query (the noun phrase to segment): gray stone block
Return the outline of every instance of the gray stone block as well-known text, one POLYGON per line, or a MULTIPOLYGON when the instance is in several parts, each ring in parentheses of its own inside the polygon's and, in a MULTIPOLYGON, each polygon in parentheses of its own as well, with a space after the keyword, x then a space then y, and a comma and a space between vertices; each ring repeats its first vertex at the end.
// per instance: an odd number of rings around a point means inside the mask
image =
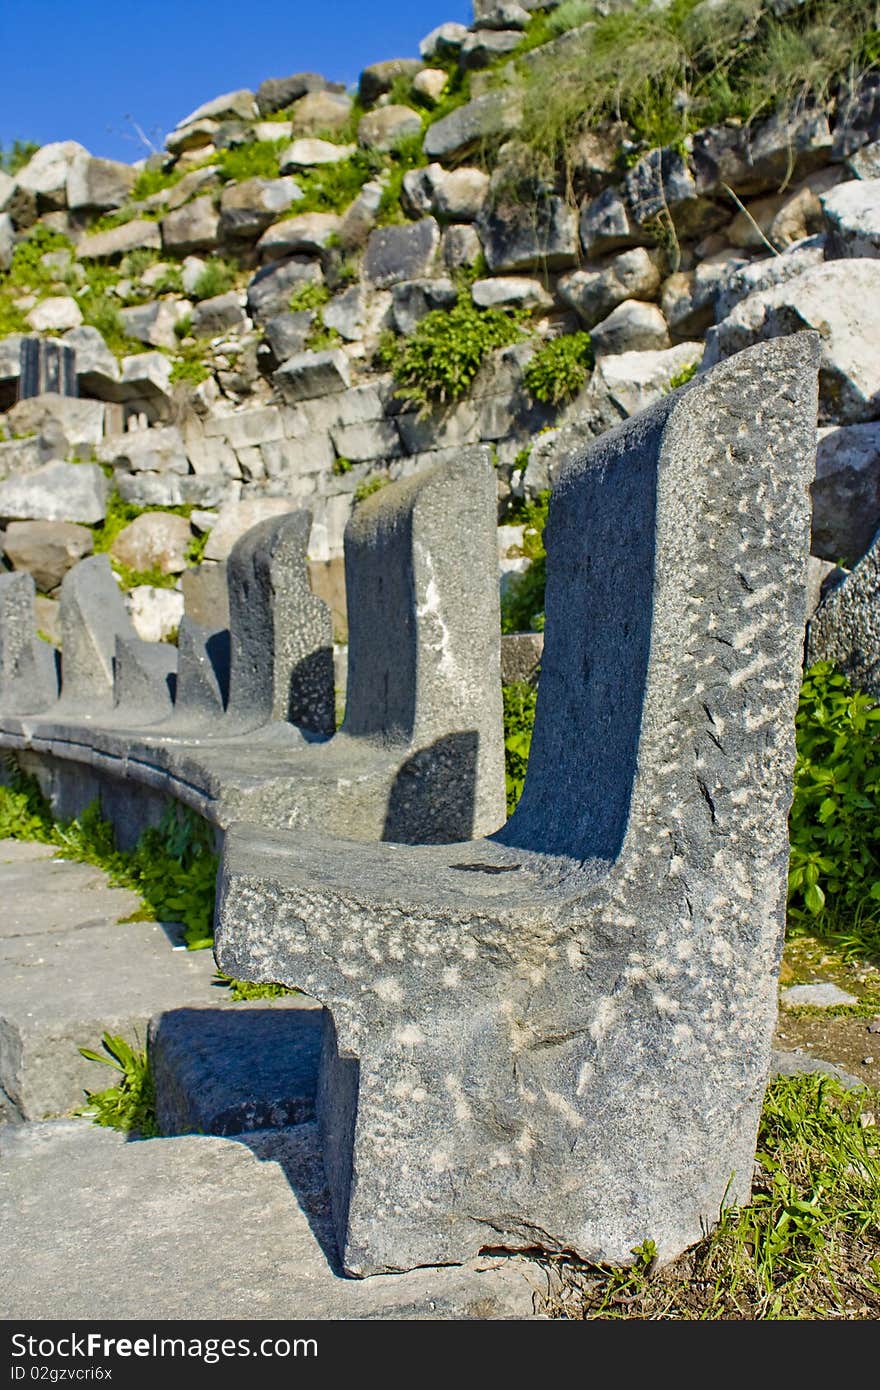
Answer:
POLYGON ((34 580, 29 573, 0 573, 0 699, 5 713, 35 712, 45 709, 57 699, 58 675, 55 654, 52 646, 37 636, 34 606, 35 596, 34 580))
POLYGON ((439 226, 433 217, 425 217, 414 223, 379 227, 370 234, 363 262, 363 277, 376 289, 386 289, 400 282, 429 277, 439 244, 439 226))
POLYGON ((273 379, 283 399, 289 404, 344 392, 350 384, 350 374, 348 358, 339 348, 318 352, 306 351, 289 358, 273 375, 273 379))
POLYGON ((228 714, 231 722, 254 728, 273 720, 287 721, 315 734, 330 734, 336 728, 332 654, 332 626, 328 607, 311 593, 308 580, 307 552, 312 516, 304 510, 259 522, 234 544, 227 563, 231 639, 228 714))
MULTIPOLYGON (((179 626, 177 651, 178 659, 174 707, 174 722, 176 727, 199 727, 219 719, 224 711, 228 700, 230 648, 228 628, 211 628, 202 625, 185 614, 179 626)), ((225 565, 221 571, 225 580, 225 565)))
POLYGON ((136 727, 154 723, 171 715, 174 705, 178 656, 177 649, 168 643, 143 641, 136 637, 127 638, 116 635, 114 661, 114 704, 118 713, 124 714, 126 720, 136 727))
POLYGON ((562 269, 575 265, 578 258, 578 232, 576 215, 561 197, 539 195, 532 201, 521 205, 500 207, 481 217, 478 226, 488 267, 492 274, 514 273, 531 269, 562 269))
POLYGON ((841 670, 856 687, 875 697, 880 697, 880 531, 870 548, 851 572, 825 594, 809 625, 807 645, 807 665, 821 660, 830 662, 841 670))
MULTIPOLYGON (((762 344, 700 378, 568 460, 554 491, 547 534, 547 625, 537 717, 524 795, 511 822, 491 839, 442 848, 344 844, 303 831, 294 836, 239 827, 227 835, 219 883, 217 954, 221 968, 238 977, 295 983, 325 1004, 334 1019, 319 1082, 319 1112, 336 1224, 346 1269, 360 1275, 464 1258, 485 1246, 573 1251, 587 1260, 626 1264, 649 1233, 666 1261, 700 1238, 725 1203, 748 1201, 758 1120, 776 1015, 776 969, 783 933, 795 714, 801 671, 809 517, 807 487, 813 470, 819 352, 812 334, 762 344)), ((403 683, 391 677, 386 704, 400 703, 403 683)), ((366 656, 375 687, 382 665, 366 656)), ((353 678, 363 659, 352 642, 353 678)))
POLYGON ((163 1135, 194 1133, 228 1135, 266 1129, 278 1129, 313 1121, 323 1026, 322 1009, 302 995, 278 999, 176 1009, 155 1015, 150 1022, 148 1042, 156 1091, 158 1124, 163 1135))
POLYGON ((537 1288, 547 1289, 546 1276, 528 1261, 486 1258, 463 1268, 417 1270, 399 1279, 344 1280, 338 1274, 319 1144, 313 1124, 237 1137, 187 1136, 131 1144, 123 1134, 79 1121, 7 1126, 0 1136, 0 1179, 4 1187, 6 1257, 0 1270, 0 1300, 10 1317, 20 1319, 229 1318, 390 1319, 519 1319, 533 1314, 537 1288), (121 1211, 126 1213, 127 1240, 117 1238, 121 1211))
POLYGON ((61 587, 61 620, 63 636, 62 680, 62 702, 69 712, 79 709, 90 715, 96 708, 113 705, 113 666, 117 638, 134 639, 135 635, 119 588, 105 554, 83 559, 66 574, 61 587))

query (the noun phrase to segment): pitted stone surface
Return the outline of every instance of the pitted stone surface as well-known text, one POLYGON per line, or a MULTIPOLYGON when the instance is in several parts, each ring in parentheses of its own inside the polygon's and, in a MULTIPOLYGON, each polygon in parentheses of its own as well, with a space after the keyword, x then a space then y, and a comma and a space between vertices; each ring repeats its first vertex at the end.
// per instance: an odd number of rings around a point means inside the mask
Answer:
POLYGON ((649 1232, 664 1260, 696 1241, 725 1201, 747 1200, 776 1010, 776 973, 782 942, 794 720, 802 654, 809 482, 814 464, 818 350, 807 334, 760 345, 702 377, 567 461, 554 491, 547 534, 547 621, 537 717, 525 792, 513 820, 493 839, 445 847, 342 844, 303 831, 294 837, 240 827, 227 836, 220 881, 217 946, 219 965, 238 977, 295 983, 326 1004, 335 1022, 322 1062, 319 1109, 336 1223, 347 1269, 362 1274, 466 1257, 486 1245, 575 1250, 587 1259, 626 1263, 649 1232))
POLYGON ((68 572, 61 586, 61 619, 63 634, 62 689, 63 701, 68 708, 81 705, 88 714, 96 706, 113 704, 113 666, 116 638, 133 639, 135 635, 122 596, 105 554, 86 558, 68 572))
POLYGON ((807 664, 821 660, 829 661, 844 673, 857 688, 875 696, 880 696, 880 532, 868 551, 851 572, 826 594, 810 622, 807 646, 807 664))
POLYGON ((0 701, 5 712, 14 713, 20 711, 36 712, 49 706, 57 698, 58 682, 55 654, 51 646, 37 636, 35 616, 35 583, 29 573, 1 573, 0 578, 0 701))

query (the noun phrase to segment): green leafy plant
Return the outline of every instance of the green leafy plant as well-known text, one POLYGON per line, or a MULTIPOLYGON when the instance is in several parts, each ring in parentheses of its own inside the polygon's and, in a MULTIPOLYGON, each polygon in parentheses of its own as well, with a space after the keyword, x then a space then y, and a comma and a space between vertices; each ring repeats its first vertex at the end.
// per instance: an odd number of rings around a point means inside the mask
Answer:
POLYGON ((512 814, 520 798, 524 784, 530 749, 537 697, 537 687, 523 681, 502 685, 504 728, 505 767, 507 807, 508 816, 512 814))
POLYGON ((534 499, 523 503, 517 511, 509 514, 508 521, 521 520, 524 525, 523 552, 531 561, 530 567, 521 574, 511 576, 501 599, 501 632, 508 634, 530 631, 542 631, 544 626, 544 596, 546 580, 546 554, 543 538, 549 507, 550 494, 547 490, 534 499))
POLYGON ((398 384, 397 396, 415 401, 427 412, 432 406, 454 402, 466 395, 486 356, 491 350, 517 341, 522 335, 522 315, 498 308, 480 309, 473 304, 469 292, 463 287, 453 308, 432 311, 422 318, 409 338, 401 339, 389 334, 383 337, 378 354, 380 363, 390 369, 398 384))
POLYGON ((30 840, 51 843, 53 839, 53 823, 50 809, 35 780, 24 775, 10 754, 3 757, 3 782, 0 786, 0 839, 30 840))
POLYGON ((78 1051, 86 1059, 109 1066, 119 1073, 120 1079, 116 1084, 101 1091, 86 1091, 87 1105, 79 1110, 78 1114, 92 1119, 99 1126, 113 1128, 145 1139, 158 1135, 154 1082, 146 1050, 137 1050, 122 1037, 105 1032, 101 1041, 103 1054, 82 1046, 78 1051))
POLYGON ((206 262, 195 283, 191 292, 193 298, 200 301, 226 293, 234 287, 236 276, 235 266, 217 256, 212 256, 206 262))
POLYGON ((796 721, 797 751, 793 803, 790 816, 789 930, 830 936, 850 932, 857 923, 861 937, 871 939, 874 951, 880 951, 880 843, 877 832, 877 795, 880 790, 880 708, 868 695, 852 689, 847 680, 827 663, 817 663, 805 673, 796 721))
POLYGON ((186 170, 176 167, 168 170, 161 168, 148 168, 141 171, 134 182, 131 193, 132 202, 140 202, 158 193, 168 191, 180 181, 186 170))
POLYGON ((337 476, 343 476, 352 470, 353 464, 349 459, 342 456, 337 456, 334 460, 332 468, 333 474, 337 476))
POLYGON ((353 495, 353 503, 359 504, 378 491, 387 486, 391 479, 386 476, 374 476, 364 480, 357 486, 353 495))
POLYGON ((204 345, 195 344, 187 347, 181 345, 171 367, 169 378, 171 384, 185 383, 191 386, 197 386, 211 375, 212 368, 204 359, 204 345))
POLYGON ((684 385, 695 377, 697 373, 699 364, 694 362, 672 376, 668 384, 668 390, 672 391, 684 385))
POLYGON ((223 987, 229 988, 231 1000, 240 1001, 284 997, 300 992, 276 983, 256 983, 234 979, 218 971, 215 976, 216 983, 223 987))
POLYGON ((289 308, 291 312, 318 310, 326 304, 331 296, 329 290, 323 282, 307 282, 294 291, 289 300, 289 308))
POLYGON ((582 388, 593 365, 594 357, 589 332, 578 332, 552 338, 541 345, 526 366, 523 379, 526 388, 534 398, 542 402, 556 404, 571 398, 582 388))

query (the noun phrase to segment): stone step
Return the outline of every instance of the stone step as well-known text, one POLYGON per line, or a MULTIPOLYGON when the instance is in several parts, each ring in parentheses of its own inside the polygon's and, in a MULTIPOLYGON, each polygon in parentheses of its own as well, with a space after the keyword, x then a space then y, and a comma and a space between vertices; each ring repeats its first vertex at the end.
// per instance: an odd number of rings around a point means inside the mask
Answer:
POLYGON ((283 1319, 459 1319, 520 1318, 532 1315, 536 1298, 548 1291, 547 1274, 539 1265, 520 1259, 481 1259, 464 1266, 420 1269, 405 1274, 356 1280, 340 1278, 319 1148, 314 1124, 229 1138, 194 1135, 134 1142, 81 1119, 6 1126, 0 1133, 0 1226, 5 1254, 0 1264, 0 1303, 7 1318, 99 1319, 162 1318, 283 1319))
POLYGON ((0 897, 7 905, 0 927, 0 1117, 14 1121, 61 1116, 84 1103, 84 1092, 112 1085, 113 1073, 79 1054, 81 1045, 98 1050, 104 1030, 144 1046, 149 1033, 160 1127, 164 1134, 203 1133, 223 1135, 313 1121, 323 1010, 304 995, 238 1003, 216 984, 212 953, 181 950, 179 932, 173 925, 119 920, 140 909, 139 898, 126 890, 109 888, 105 874, 93 866, 55 859, 52 846, 0 841, 0 897))
POLYGON ((287 1127, 314 1120, 324 1012, 320 1005, 303 995, 275 999, 173 1009, 154 1016, 149 1027, 149 1049, 155 1085, 159 1128, 163 1135, 195 1133, 230 1136, 249 1131, 287 1127))

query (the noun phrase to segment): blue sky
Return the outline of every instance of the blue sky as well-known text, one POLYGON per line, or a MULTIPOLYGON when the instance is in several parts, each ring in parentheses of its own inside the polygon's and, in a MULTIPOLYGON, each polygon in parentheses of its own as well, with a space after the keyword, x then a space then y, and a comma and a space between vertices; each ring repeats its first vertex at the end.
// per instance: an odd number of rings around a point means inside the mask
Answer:
POLYGON ((262 79, 310 69, 336 81, 355 82, 361 67, 388 57, 418 55, 418 41, 435 26, 447 20, 471 22, 471 0, 279 0, 148 0, 137 3, 121 0, 0 0, 0 52, 3 56, 0 84, 0 145, 7 146, 16 138, 44 142, 74 138, 96 155, 132 161, 149 152, 134 131, 136 122, 157 146, 182 116, 213 96, 241 87, 255 89, 262 79))

